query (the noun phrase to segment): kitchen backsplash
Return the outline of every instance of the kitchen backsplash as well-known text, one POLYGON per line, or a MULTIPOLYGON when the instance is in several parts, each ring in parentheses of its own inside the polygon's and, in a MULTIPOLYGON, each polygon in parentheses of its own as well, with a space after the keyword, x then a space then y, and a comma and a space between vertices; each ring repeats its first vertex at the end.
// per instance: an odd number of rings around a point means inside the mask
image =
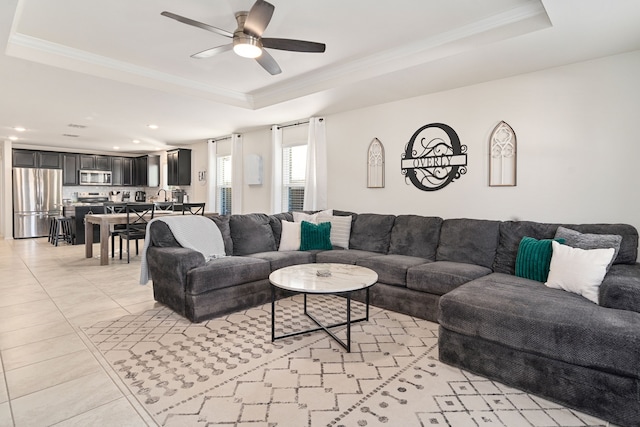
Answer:
MULTIPOLYGON (((132 201, 136 191, 145 191, 148 199, 152 197, 156 197, 158 192, 158 188, 150 188, 125 186, 88 186, 85 185, 81 186, 63 186, 63 199, 68 199, 73 202, 77 201, 77 196, 78 192, 91 192, 113 194, 117 192, 121 195, 125 191, 130 193, 132 201)), ((182 187, 189 196, 189 186, 182 187)), ((181 187, 170 186, 168 191, 170 195, 171 189, 176 189, 181 187)))

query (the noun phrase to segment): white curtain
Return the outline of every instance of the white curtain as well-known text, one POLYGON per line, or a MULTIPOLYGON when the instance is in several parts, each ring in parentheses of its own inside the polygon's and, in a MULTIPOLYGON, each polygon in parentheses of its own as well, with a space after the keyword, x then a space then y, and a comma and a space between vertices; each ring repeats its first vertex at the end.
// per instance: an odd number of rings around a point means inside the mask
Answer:
POLYGON ((309 119, 309 128, 307 150, 307 157, 304 199, 303 210, 322 210, 327 209, 327 154, 326 141, 325 122, 323 118, 313 117, 309 119))
POLYGON ((218 209, 216 197, 217 159, 216 150, 217 146, 214 140, 209 140, 207 144, 207 154, 208 158, 207 165, 208 163, 207 172, 208 176, 206 177, 207 189, 206 210, 212 212, 218 212, 218 209))
POLYGON ((231 134, 232 150, 232 214, 242 214, 242 202, 243 198, 242 194, 243 186, 243 154, 242 139, 240 134, 231 134))
POLYGON ((271 197, 271 213, 278 213, 282 211, 282 187, 283 183, 282 170, 282 147, 283 133, 282 128, 274 124, 271 129, 272 139, 272 174, 271 197))

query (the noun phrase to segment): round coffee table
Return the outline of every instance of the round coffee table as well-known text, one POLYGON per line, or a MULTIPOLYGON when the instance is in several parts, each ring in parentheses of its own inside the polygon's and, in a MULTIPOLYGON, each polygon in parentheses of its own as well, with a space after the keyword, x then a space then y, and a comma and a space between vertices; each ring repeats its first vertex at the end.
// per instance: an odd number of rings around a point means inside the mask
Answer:
POLYGON ((269 279, 272 285, 272 314, 271 319, 272 341, 279 339, 316 331, 323 330, 349 352, 351 341, 351 324, 362 321, 368 321, 369 315, 369 288, 377 282, 378 276, 373 270, 363 267, 354 265, 329 263, 325 264, 304 264, 286 267, 275 271, 270 274, 269 279), (279 336, 275 336, 275 291, 277 287, 286 290, 304 294, 304 314, 317 324, 317 328, 291 333, 279 336), (307 294, 328 294, 344 296, 346 300, 346 314, 347 318, 345 322, 325 326, 307 311, 307 294), (366 290, 366 316, 358 319, 351 320, 351 293, 359 290, 366 290), (347 325, 347 337, 346 342, 337 337, 330 329, 347 325))

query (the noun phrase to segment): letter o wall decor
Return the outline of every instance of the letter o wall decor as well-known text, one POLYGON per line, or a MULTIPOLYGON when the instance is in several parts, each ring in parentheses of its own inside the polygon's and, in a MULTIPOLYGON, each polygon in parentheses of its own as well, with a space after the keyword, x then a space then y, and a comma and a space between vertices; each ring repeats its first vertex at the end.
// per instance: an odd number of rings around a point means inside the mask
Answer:
POLYGON ((417 188, 424 191, 435 191, 443 188, 467 172, 467 146, 461 144, 458 135, 450 126, 440 123, 432 123, 419 128, 412 136, 405 148, 401 161, 401 172, 405 177, 405 181, 409 181, 417 188))

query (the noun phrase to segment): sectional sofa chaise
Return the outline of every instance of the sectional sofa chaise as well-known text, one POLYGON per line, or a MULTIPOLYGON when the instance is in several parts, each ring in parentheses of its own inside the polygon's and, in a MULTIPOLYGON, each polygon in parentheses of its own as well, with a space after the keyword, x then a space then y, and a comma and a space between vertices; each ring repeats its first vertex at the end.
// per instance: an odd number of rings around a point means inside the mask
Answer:
POLYGON ((439 323, 439 356, 441 361, 550 399, 615 423, 628 426, 640 425, 640 266, 637 262, 638 232, 633 226, 622 224, 562 224, 565 228, 589 235, 620 236, 619 248, 599 288, 597 304, 578 294, 548 287, 540 281, 515 275, 520 244, 524 237, 540 240, 555 238, 560 225, 522 221, 501 221, 470 219, 446 219, 413 215, 386 215, 333 211, 334 216, 351 216, 349 249, 297 251, 278 251, 282 234, 282 221, 293 221, 293 214, 288 212, 274 215, 252 214, 210 217, 221 231, 227 256, 207 262, 202 254, 180 246, 165 223, 157 221, 150 225, 151 245, 147 251, 147 260, 152 278, 155 299, 195 322, 271 301, 271 289, 268 278, 272 271, 286 266, 304 263, 352 263, 377 271, 379 282, 371 288, 371 304, 439 323))

